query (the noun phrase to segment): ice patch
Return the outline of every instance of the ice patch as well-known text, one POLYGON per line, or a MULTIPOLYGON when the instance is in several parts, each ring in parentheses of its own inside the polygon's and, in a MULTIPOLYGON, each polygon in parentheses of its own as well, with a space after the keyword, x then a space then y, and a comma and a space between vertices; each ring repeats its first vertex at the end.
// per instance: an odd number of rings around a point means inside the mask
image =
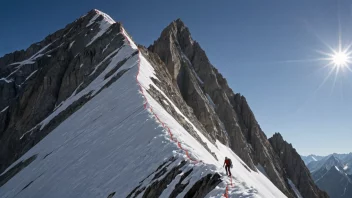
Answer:
POLYGON ((207 93, 206 96, 208 99, 208 100, 213 108, 215 109, 216 107, 215 103, 213 101, 209 95, 207 93))
POLYGON ((257 166, 256 166, 258 170, 268 178, 269 178, 267 172, 266 172, 264 167, 263 167, 259 162, 257 166))
POLYGON ((105 50, 109 47, 110 43, 109 44, 108 43, 104 49, 103 49, 102 53, 104 53, 105 50))
POLYGON ((94 23, 96 19, 101 15, 97 14, 89 21, 89 23, 85 26, 88 27, 94 23))
POLYGON ((9 83, 13 82, 13 79, 1 78, 0 81, 6 81, 4 82, 9 83))
POLYGON ((195 72, 193 66, 191 62, 186 55, 182 52, 181 53, 182 58, 184 58, 191 67, 192 65, 192 68, 191 69, 195 76, 199 82, 199 83, 204 84, 204 83, 201 79, 196 72, 196 70, 195 72))
POLYGON ((169 105, 167 101, 163 99, 164 100, 162 100, 165 105, 169 106, 169 105))
POLYGON ((288 178, 288 182, 294 192, 297 197, 298 198, 303 198, 303 197, 292 181, 289 179, 288 178))
POLYGON ((0 113, 2 113, 6 111, 9 107, 10 106, 6 106, 3 110, 2 109, 0 113))
POLYGON ((71 32, 72 28, 68 29, 70 30, 62 37, 65 37, 71 32))
POLYGON ((69 49, 71 49, 71 48, 75 42, 76 41, 72 41, 69 46, 69 49))
POLYGON ((37 70, 33 71, 25 80, 26 81, 34 75, 37 71, 37 70))

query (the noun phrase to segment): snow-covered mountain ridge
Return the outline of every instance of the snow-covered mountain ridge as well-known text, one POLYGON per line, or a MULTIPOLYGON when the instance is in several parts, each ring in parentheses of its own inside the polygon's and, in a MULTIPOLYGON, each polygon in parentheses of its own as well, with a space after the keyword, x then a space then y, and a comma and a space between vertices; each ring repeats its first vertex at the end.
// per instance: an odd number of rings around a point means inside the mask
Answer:
MULTIPOLYGON (((352 181, 351 177, 352 175, 351 171, 352 157, 352 153, 346 154, 338 154, 334 153, 327 156, 321 156, 317 157, 315 161, 306 161, 307 167, 311 170, 312 177, 317 185, 322 189, 328 193, 331 198, 336 198, 341 197, 348 198, 352 196, 352 181)), ((310 157, 309 156, 305 157, 301 157, 307 159, 310 157)))
MULTIPOLYGON (((164 60, 166 51, 159 48, 163 43, 157 43, 149 49, 136 45, 121 25, 102 12, 94 10, 26 50, 10 54, 0 59, 0 87, 4 94, 0 97, 0 129, 1 153, 0 197, 220 197, 224 196, 233 197, 245 196, 250 197, 277 197, 296 196, 285 178, 281 163, 262 131, 248 130, 261 137, 248 138, 259 143, 255 144, 248 143, 243 136, 243 128, 238 112, 231 110, 232 121, 225 122, 224 116, 221 112, 223 101, 232 109, 236 102, 230 100, 233 95, 242 106, 236 107, 246 111, 252 118, 245 126, 251 126, 254 118, 239 96, 230 93, 226 83, 212 66, 198 71, 198 64, 195 57, 188 57, 187 50, 180 49, 183 55, 172 60, 180 62, 179 75, 169 71, 175 66, 164 60), (222 166, 225 155, 233 160, 232 178, 225 176, 222 166), (220 85, 211 85, 201 73, 210 68, 220 85), (188 102, 190 87, 194 92, 199 108, 188 102), (267 161, 263 166, 270 180, 254 166, 261 162, 267 161), (262 157, 255 157, 257 150, 252 145, 257 145, 266 150, 262 157), (229 122, 236 125, 238 129, 231 132, 229 122), (218 86, 218 95, 213 93, 212 86, 218 86), (234 143, 242 143, 243 147, 235 147, 234 143), (246 153, 248 148, 251 154, 246 153)), ((196 58, 198 52, 193 51, 196 58)))

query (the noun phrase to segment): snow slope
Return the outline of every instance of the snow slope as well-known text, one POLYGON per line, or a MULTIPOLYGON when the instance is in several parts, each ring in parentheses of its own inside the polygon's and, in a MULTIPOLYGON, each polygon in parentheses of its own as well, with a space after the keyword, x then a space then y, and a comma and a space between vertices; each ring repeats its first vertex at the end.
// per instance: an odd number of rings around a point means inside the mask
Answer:
MULTIPOLYGON (((149 176, 163 162, 173 156, 179 158, 167 168, 171 169, 179 164, 181 160, 187 160, 184 170, 194 169, 186 179, 189 183, 185 190, 177 197, 182 197, 197 181, 209 173, 219 172, 222 176, 223 182, 206 196, 209 197, 223 197, 226 188, 228 185, 228 197, 286 197, 262 173, 249 170, 243 161, 226 146, 217 141, 215 145, 208 141, 204 135, 193 126, 201 138, 216 155, 219 161, 215 158, 172 117, 147 91, 152 85, 161 92, 151 80, 151 77, 156 78, 153 67, 141 53, 131 56, 138 49, 131 39, 124 33, 126 38, 124 46, 111 59, 113 65, 122 57, 131 57, 124 64, 116 73, 124 69, 129 69, 122 77, 100 92, 98 92, 108 81, 99 77, 79 93, 75 93, 65 101, 46 119, 41 122, 42 126, 71 104, 87 93, 98 93, 81 108, 64 121, 40 142, 31 149, 4 172, 3 174, 16 164, 37 154, 35 160, 0 188, 0 197, 8 198, 17 197, 86 197, 106 197, 112 192, 119 193, 114 197, 126 197, 143 179, 147 178, 143 183, 148 186, 149 176), (225 156, 231 158, 233 163, 232 180, 226 176, 222 167, 225 156)), ((181 176, 177 176, 170 184, 161 196, 166 198, 171 192, 181 176)), ((181 111, 162 93, 171 105, 181 116, 181 111)), ((101 73, 105 74, 114 69, 109 66, 101 73)), ((185 121, 190 122, 186 117, 185 121)))

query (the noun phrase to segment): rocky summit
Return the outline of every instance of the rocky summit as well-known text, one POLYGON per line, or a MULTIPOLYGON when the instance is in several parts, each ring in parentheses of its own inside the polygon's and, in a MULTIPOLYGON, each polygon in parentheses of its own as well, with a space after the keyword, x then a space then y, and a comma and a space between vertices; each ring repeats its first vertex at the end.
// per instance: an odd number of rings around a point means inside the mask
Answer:
POLYGON ((307 168, 293 147, 278 134, 268 139, 260 127, 245 97, 231 89, 226 80, 210 62, 201 46, 193 39, 189 30, 180 19, 171 22, 152 45, 146 47, 136 44, 121 24, 99 10, 93 10, 25 50, 17 51, 6 55, 0 59, 0 197, 188 197, 289 197, 324 198, 329 196, 315 185, 307 168), (229 157, 233 162, 232 177, 226 176, 222 167, 225 157, 229 157))

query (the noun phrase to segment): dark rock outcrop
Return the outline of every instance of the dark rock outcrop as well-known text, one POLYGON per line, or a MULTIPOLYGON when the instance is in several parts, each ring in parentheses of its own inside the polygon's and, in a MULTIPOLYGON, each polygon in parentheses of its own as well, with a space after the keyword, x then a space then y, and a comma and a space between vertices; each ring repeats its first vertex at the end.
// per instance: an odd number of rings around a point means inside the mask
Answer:
POLYGON ((142 196, 144 198, 159 197, 172 181, 178 176, 180 176, 180 178, 175 186, 174 190, 170 193, 169 197, 172 198, 178 197, 177 196, 184 191, 184 197, 195 198, 200 198, 204 197, 218 185, 222 181, 219 174, 210 174, 206 175, 202 178, 196 182, 185 192, 186 187, 191 184, 189 182, 189 177, 193 170, 192 168, 187 170, 181 170, 189 164, 184 160, 177 162, 176 158, 172 157, 160 165, 157 170, 152 173, 146 178, 140 182, 139 186, 132 190, 130 194, 126 198, 133 198, 138 196, 142 196), (151 181, 147 185, 143 185, 144 180, 149 179, 147 178, 152 177, 151 181), (176 163, 171 169, 170 166, 172 163, 176 163), (187 180, 187 182, 183 182, 187 180))
POLYGON ((215 174, 213 175, 209 174, 207 175, 195 183, 190 190, 186 193, 185 197, 188 198, 200 198, 204 197, 221 182, 220 176, 219 174, 215 174))
POLYGON ((308 169, 305 165, 299 154, 297 152, 292 146, 292 145, 286 142, 279 133, 275 133, 269 140, 275 151, 279 157, 282 164, 287 174, 288 178, 292 180, 295 185, 302 195, 303 197, 310 198, 318 197, 321 198, 325 198, 329 197, 326 192, 319 189, 315 184, 312 178, 308 169))

